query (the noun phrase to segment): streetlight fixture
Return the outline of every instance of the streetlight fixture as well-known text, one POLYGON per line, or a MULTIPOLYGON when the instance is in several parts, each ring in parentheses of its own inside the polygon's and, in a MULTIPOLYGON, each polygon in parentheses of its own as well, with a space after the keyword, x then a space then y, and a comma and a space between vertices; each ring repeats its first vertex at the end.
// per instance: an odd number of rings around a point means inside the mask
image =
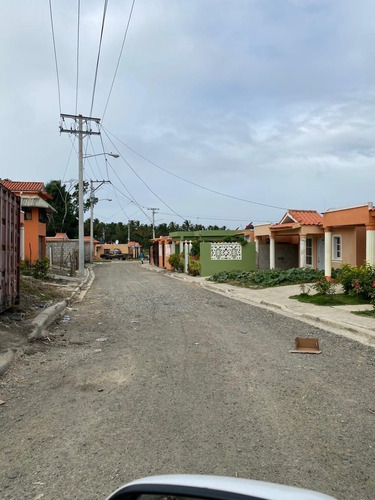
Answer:
POLYGON ((109 153, 105 153, 105 152, 103 153, 96 154, 90 155, 84 155, 83 157, 84 159, 97 156, 103 155, 110 156, 114 158, 119 158, 119 155, 117 154, 109 153))

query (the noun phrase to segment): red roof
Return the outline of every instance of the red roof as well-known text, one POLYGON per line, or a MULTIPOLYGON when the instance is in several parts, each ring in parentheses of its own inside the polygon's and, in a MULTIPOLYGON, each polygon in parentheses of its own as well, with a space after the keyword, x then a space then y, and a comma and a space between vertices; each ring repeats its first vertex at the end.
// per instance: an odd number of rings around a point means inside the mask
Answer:
POLYGON ((321 226, 323 223, 323 218, 321 214, 314 210, 289 210, 288 213, 301 225, 317 225, 321 226))
POLYGON ((36 182, 14 181, 0 180, 0 183, 4 185, 8 189, 15 193, 30 193, 37 194, 41 195, 42 194, 44 198, 51 198, 53 197, 46 192, 45 186, 43 182, 36 182))
POLYGON ((317 211, 313 210, 289 210, 283 217, 279 223, 271 226, 271 229, 290 229, 297 226, 304 226, 308 225, 313 226, 323 226, 323 217, 317 211))

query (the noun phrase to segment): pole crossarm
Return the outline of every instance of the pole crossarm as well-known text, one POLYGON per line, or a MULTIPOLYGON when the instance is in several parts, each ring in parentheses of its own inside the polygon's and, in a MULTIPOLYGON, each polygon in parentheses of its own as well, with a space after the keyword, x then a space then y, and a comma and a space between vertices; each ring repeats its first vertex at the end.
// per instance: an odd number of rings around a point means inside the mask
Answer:
POLYGON ((90 190, 91 194, 90 199, 92 198, 95 191, 100 188, 103 184, 108 183, 112 184, 110 180, 90 180, 90 183, 92 183, 92 189, 90 190), (99 185, 98 186, 94 188, 93 185, 95 183, 99 183, 99 185))
POLYGON ((90 122, 94 122, 100 124, 100 118, 88 117, 80 115, 61 114, 60 116, 64 122, 65 118, 73 119, 76 123, 78 120, 78 129, 74 128, 65 128, 60 124, 60 133, 68 133, 86 136, 87 135, 101 135, 100 131, 92 131, 92 129, 87 130, 83 130, 79 125, 80 121, 81 123, 86 122, 87 125, 90 122))

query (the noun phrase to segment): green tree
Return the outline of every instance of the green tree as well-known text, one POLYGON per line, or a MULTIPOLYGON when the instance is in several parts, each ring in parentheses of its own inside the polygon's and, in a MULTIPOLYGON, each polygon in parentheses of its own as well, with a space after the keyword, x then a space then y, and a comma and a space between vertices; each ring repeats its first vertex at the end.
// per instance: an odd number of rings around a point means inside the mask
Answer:
POLYGON ((47 224, 47 236, 54 236, 58 232, 68 233, 67 234, 69 238, 74 238, 78 237, 78 222, 72 197, 72 195, 67 188, 65 184, 63 184, 61 180, 53 180, 46 184, 46 190, 53 198, 49 202, 52 207, 57 211, 57 213, 49 214, 47 224))
MULTIPOLYGON (((78 189, 78 183, 69 182, 64 184, 61 180, 53 180, 46 184, 46 190, 54 198, 49 202, 57 212, 56 214, 50 214, 47 223, 47 236, 54 236, 58 232, 66 232, 69 238, 78 238, 79 197, 78 189)), ((90 209, 90 200, 88 197, 84 202, 84 212, 90 209)), ((84 197, 87 193, 90 185, 86 180, 83 185, 84 191, 84 197)), ((98 200, 94 199, 94 205, 98 200)))

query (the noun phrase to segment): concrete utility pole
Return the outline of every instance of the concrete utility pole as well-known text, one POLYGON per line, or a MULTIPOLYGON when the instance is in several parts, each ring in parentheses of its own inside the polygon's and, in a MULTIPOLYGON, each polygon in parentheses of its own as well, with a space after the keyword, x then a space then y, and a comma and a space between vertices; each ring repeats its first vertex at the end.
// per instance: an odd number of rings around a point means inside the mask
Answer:
POLYGON ((110 181, 102 180, 103 181, 95 180, 90 180, 90 263, 94 262, 93 261, 93 246, 94 248, 93 241, 94 237, 93 236, 93 218, 94 202, 95 198, 94 196, 94 192, 98 189, 105 183, 110 183, 110 181), (99 184, 95 189, 94 187, 94 183, 99 183, 99 184))
POLYGON ((93 121, 98 124, 100 123, 100 118, 87 117, 80 115, 76 115, 60 114, 61 117, 64 123, 66 118, 74 120, 75 126, 68 129, 60 125, 60 132, 73 134, 78 136, 79 142, 79 151, 78 155, 79 165, 79 174, 78 179, 79 187, 78 192, 79 200, 79 262, 78 271, 79 275, 84 275, 84 264, 85 260, 84 249, 84 225, 83 180, 83 137, 90 135, 100 135, 100 132, 95 132, 87 125, 93 121), (86 122, 86 130, 83 130, 83 123, 86 122))
POLYGON ((130 241, 130 228, 131 220, 128 220, 128 245, 130 241))
POLYGON ((159 208, 147 208, 147 209, 152 211, 152 225, 153 235, 153 239, 155 239, 155 212, 159 210, 159 208))

